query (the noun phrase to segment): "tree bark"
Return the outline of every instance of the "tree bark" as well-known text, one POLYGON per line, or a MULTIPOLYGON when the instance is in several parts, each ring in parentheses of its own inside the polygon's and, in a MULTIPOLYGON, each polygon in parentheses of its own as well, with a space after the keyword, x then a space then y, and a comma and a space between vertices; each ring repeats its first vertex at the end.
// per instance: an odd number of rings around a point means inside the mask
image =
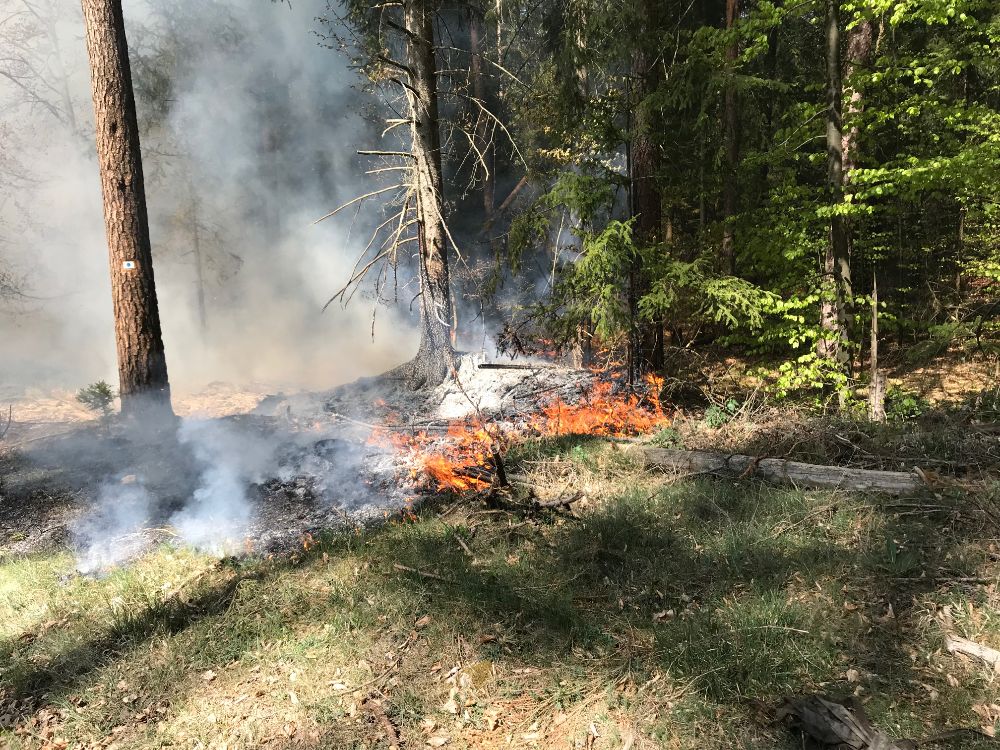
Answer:
POLYGON ((415 385, 432 385, 442 382, 454 367, 454 355, 451 337, 452 329, 452 304, 449 292, 448 239, 444 216, 443 187, 434 41, 433 10, 428 0, 405 0, 403 9, 406 38, 409 87, 405 88, 411 117, 411 136, 414 159, 415 198, 418 221, 421 337, 417 355, 410 368, 415 385))
MULTIPOLYGON (((482 179, 482 194, 485 223, 492 224, 495 205, 495 164, 493 138, 489 136, 490 129, 488 122, 477 106, 474 113, 475 121, 474 135, 483 162, 478 166, 482 179)), ((486 107, 486 88, 482 63, 483 47, 483 21, 481 9, 473 6, 470 10, 470 45, 471 49, 470 72, 474 97, 482 107, 486 107)))
MULTIPOLYGON (((634 234, 637 247, 649 247, 658 244, 662 231, 662 198, 656 181, 659 164, 657 147, 653 137, 656 125, 647 100, 659 85, 660 68, 641 43, 633 57, 633 75, 636 81, 633 133, 629 151, 632 214, 635 218, 634 234)), ((642 324, 638 315, 638 302, 646 291, 643 277, 642 260, 637 254, 630 266, 627 292, 631 331, 629 342, 629 382, 636 382, 645 368, 659 364, 654 361, 657 351, 655 327, 642 324)), ((645 16, 651 20, 655 18, 653 4, 647 0, 644 4, 645 16)))
MULTIPOLYGON (((852 291, 848 229, 845 218, 834 212, 830 218, 829 239, 824 255, 821 312, 821 324, 824 332, 817 353, 833 362, 847 375, 850 369, 849 352, 852 311, 852 291)), ((835 209, 842 204, 844 192, 842 107, 843 103, 843 90, 840 43, 840 0, 828 0, 826 26, 827 83, 828 87, 827 126, 828 173, 827 185, 829 206, 835 209)))
POLYGON ((847 32, 847 40, 846 59, 844 63, 844 77, 850 87, 847 99, 846 115, 850 126, 842 136, 842 151, 844 183, 849 183, 851 173, 856 165, 859 128, 855 118, 863 110, 863 100, 861 92, 856 85, 852 85, 852 80, 858 69, 870 65, 873 49, 874 31, 872 22, 864 19, 847 32))
POLYGON ((170 394, 154 278, 138 129, 122 10, 121 0, 82 0, 91 73, 96 129, 96 140, 101 179, 112 288, 122 414, 129 417, 156 412, 171 415, 170 394))
MULTIPOLYGON (((727 48, 725 53, 727 82, 725 87, 723 120, 725 145, 725 172, 723 176, 722 210, 723 214, 723 232, 721 250, 721 266, 724 273, 736 275, 734 219, 739 209, 739 189, 737 181, 737 174, 739 158, 740 128, 738 95, 733 80, 738 53, 738 42, 734 39, 727 48)), ((726 30, 732 32, 738 13, 738 0, 726 0, 726 30)))

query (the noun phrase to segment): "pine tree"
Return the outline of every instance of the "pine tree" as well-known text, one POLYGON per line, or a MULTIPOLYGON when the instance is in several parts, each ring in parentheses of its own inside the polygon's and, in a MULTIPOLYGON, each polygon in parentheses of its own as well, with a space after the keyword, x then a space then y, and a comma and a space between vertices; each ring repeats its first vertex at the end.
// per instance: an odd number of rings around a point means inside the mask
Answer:
POLYGON ((82 0, 91 73, 96 129, 96 139, 102 189, 112 288, 122 413, 129 417, 152 413, 171 415, 170 392, 158 310, 146 206, 138 129, 121 0, 82 0))

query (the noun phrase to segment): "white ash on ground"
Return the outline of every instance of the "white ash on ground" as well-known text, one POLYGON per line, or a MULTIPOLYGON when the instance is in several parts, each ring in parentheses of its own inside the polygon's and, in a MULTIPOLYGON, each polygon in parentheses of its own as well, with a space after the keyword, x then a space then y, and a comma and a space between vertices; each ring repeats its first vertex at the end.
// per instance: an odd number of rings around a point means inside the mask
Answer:
POLYGON ((378 427, 405 434, 440 429, 443 441, 448 422, 472 417, 521 426, 555 397, 574 403, 594 385, 595 374, 540 362, 492 367, 480 357, 465 355, 458 360, 457 376, 434 389, 414 390, 395 373, 364 379, 322 393, 266 397, 253 414, 182 423, 177 437, 133 440, 119 428, 88 424, 56 437, 39 440, 4 458, 5 481, 0 491, 0 554, 15 555, 67 543, 77 548, 82 568, 92 573, 131 558, 151 545, 166 540, 191 543, 219 554, 275 551, 300 547, 304 534, 380 521, 397 515, 435 490, 417 474, 411 452, 396 450, 378 427), (122 491, 137 482, 149 498, 147 505, 121 502, 122 491))

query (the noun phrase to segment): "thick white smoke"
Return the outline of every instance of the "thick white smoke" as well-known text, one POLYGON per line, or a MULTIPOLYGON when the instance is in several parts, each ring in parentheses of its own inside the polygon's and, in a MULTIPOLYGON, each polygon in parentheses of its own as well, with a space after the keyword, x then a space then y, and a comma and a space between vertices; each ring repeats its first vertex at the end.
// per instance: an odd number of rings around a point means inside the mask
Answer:
MULTIPOLYGON (((375 187, 355 151, 375 145, 380 129, 360 114, 369 104, 344 54, 321 45, 316 17, 326 12, 326 0, 298 0, 291 4, 236 0, 124 0, 139 115, 157 287, 170 380, 175 393, 198 390, 215 381, 289 388, 324 388, 385 370, 416 353, 415 310, 380 307, 372 342, 373 301, 360 293, 349 309, 321 307, 346 280, 373 227, 383 220, 373 200, 333 222, 311 223, 333 207, 375 187)), ((117 381, 106 242, 94 140, 89 71, 78 0, 31 0, 34 17, 23 0, 0 0, 0 47, 19 50, 1 69, 18 80, 0 74, 0 268, 24 279, 24 298, 0 302, 0 399, 29 386, 77 389, 98 379, 117 381)), ((217 423, 186 421, 177 436, 195 457, 194 491, 178 511, 166 514, 154 483, 143 476, 109 477, 97 493, 96 506, 73 530, 82 570, 95 571, 130 557, 149 525, 172 525, 184 541, 211 552, 240 541, 252 515, 246 488, 275 470, 275 445, 217 423)))
MULTIPOLYGON (((314 388, 328 386, 388 368, 415 352, 415 328, 408 309, 379 309, 375 341, 371 342, 372 302, 360 295, 350 309, 319 310, 345 280, 377 217, 376 204, 363 206, 348 237, 352 216, 314 226, 311 222, 342 201, 373 188, 355 151, 372 145, 377 134, 359 114, 368 101, 355 89, 357 79, 341 52, 321 46, 316 18, 326 10, 326 0, 301 0, 291 4, 229 0, 186 0, 168 4, 129 0, 124 2, 143 137, 144 161, 161 317, 172 385, 178 393, 216 381, 257 382, 314 388)), ((39 79, 24 79, 32 94, 0 75, 0 152, 16 155, 16 165, 0 162, 0 262, 26 280, 27 298, 0 306, 0 339, 5 347, 0 386, 49 384, 73 388, 101 379, 116 381, 111 307, 100 192, 93 140, 88 66, 78 2, 49 0, 47 22, 37 34, 32 27, 0 26, 0 35, 24 36, 31 54, 46 61, 39 79)), ((2 0, 0 6, 13 13, 22 10, 20 0, 2 0)))
POLYGON ((274 468, 275 446, 272 442, 235 429, 223 422, 186 420, 177 432, 180 442, 191 447, 195 459, 202 466, 197 488, 184 508, 173 515, 169 520, 184 542, 210 553, 220 554, 238 547, 243 538, 251 516, 251 505, 246 493, 250 483, 262 481, 274 468))

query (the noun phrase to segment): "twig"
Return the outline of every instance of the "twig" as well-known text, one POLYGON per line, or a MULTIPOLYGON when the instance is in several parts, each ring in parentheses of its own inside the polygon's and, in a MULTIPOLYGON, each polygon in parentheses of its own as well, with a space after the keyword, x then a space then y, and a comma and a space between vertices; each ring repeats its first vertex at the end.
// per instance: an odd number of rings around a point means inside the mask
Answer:
POLYGON ((405 572, 440 581, 452 583, 452 580, 434 573, 423 571, 397 563, 393 563, 393 568, 398 571, 405 572))
POLYGON ((334 209, 334 210, 312 222, 313 225, 323 221, 328 218, 332 217, 345 208, 369 198, 394 190, 401 189, 408 186, 405 184, 399 184, 373 191, 356 197, 334 209))
POLYGON ((459 544, 462 548, 470 557, 474 557, 473 553, 467 544, 464 540, 461 535, 455 532, 455 537, 459 544))

